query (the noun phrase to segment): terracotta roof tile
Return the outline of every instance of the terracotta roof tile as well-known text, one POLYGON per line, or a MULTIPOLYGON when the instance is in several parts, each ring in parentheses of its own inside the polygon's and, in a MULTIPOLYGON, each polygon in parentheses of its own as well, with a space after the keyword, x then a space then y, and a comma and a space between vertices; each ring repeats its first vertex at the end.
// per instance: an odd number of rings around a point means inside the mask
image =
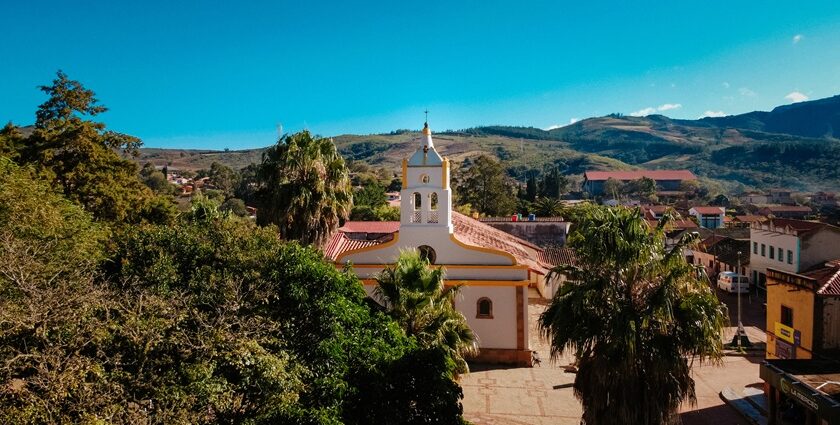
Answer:
POLYGON ((823 265, 802 273, 802 275, 815 279, 817 286, 817 295, 836 296, 840 296, 840 261, 836 260, 828 262, 823 265))
POLYGON ((399 230, 400 222, 398 221, 348 221, 340 228, 338 230, 343 232, 352 233, 393 233, 399 230))
POLYGON ((725 211, 723 207, 707 206, 697 206, 690 208, 698 213, 704 215, 712 215, 712 214, 716 215, 723 214, 725 211))
POLYGON ((576 255, 573 249, 565 247, 546 247, 543 251, 538 253, 538 257, 539 261, 550 266, 569 265, 575 265, 577 261, 576 255))
POLYGON ((585 179, 591 181, 604 181, 610 178, 618 180, 635 180, 646 177, 656 180, 696 180, 696 176, 689 170, 640 170, 636 171, 585 171, 585 179))

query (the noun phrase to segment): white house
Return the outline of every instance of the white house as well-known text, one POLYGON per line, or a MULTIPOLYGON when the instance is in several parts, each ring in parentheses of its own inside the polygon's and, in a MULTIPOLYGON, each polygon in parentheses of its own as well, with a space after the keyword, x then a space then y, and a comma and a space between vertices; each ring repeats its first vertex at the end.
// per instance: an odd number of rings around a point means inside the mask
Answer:
POLYGON ((714 229, 724 227, 725 210, 723 207, 707 206, 696 206, 689 209, 689 214, 695 217, 701 227, 705 228, 714 229))
POLYGON ((479 361, 525 365, 531 365, 531 351, 528 340, 528 290, 531 286, 547 297, 554 289, 546 285, 545 276, 552 266, 547 262, 542 248, 456 212, 452 211, 452 190, 450 186, 450 162, 436 152, 429 127, 425 124, 418 148, 409 159, 403 159, 402 166, 401 214, 399 222, 347 222, 326 246, 324 254, 340 268, 350 263, 370 295, 375 285, 375 276, 397 259, 402 249, 418 249, 433 265, 446 267, 445 285, 464 285, 455 306, 464 316, 477 337, 480 351, 479 361))

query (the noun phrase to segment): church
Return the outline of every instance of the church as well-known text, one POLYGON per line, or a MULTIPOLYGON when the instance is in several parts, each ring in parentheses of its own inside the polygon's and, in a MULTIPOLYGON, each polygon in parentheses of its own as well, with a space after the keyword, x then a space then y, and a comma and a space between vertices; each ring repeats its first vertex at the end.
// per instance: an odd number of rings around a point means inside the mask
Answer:
POLYGON ((480 354, 476 360, 481 362, 530 366, 532 359, 529 343, 528 289, 533 296, 549 297, 554 291, 546 277, 553 265, 552 256, 540 247, 454 211, 452 207, 452 189, 450 185, 450 161, 439 154, 435 148, 431 131, 426 122, 415 153, 402 161, 401 213, 399 222, 346 222, 325 246, 325 256, 339 268, 349 264, 364 284, 366 292, 370 295, 376 283, 375 277, 386 267, 394 264, 401 250, 416 249, 434 265, 445 267, 445 285, 463 285, 455 306, 464 316, 477 337, 480 354))

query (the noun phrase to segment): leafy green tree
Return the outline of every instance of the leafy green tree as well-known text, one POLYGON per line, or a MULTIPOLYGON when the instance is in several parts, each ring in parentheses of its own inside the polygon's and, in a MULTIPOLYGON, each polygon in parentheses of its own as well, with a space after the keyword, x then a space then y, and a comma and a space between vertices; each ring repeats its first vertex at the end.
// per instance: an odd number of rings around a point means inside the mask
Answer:
POLYGON ((219 210, 223 212, 228 212, 235 215, 240 217, 244 217, 248 216, 248 211, 245 204, 241 199, 235 198, 229 198, 220 205, 219 210))
POLYGON ((158 194, 162 194, 169 195, 173 193, 173 186, 167 181, 166 176, 163 172, 157 170, 151 163, 146 163, 140 171, 140 177, 142 182, 153 191, 158 194))
POLYGON ((634 195, 647 200, 655 201, 657 198, 656 196, 657 188, 655 180, 648 177, 642 177, 639 179, 631 181, 624 185, 624 191, 629 195, 634 195))
POLYGON ((540 196, 544 197, 559 198, 564 193, 568 192, 569 182, 565 175, 561 175, 557 167, 551 167, 550 171, 544 175, 544 178, 540 181, 539 188, 540 196))
POLYGON ((353 201, 354 206, 369 206, 373 208, 379 208, 387 204, 387 198, 385 194, 385 188, 376 182, 371 182, 354 192, 353 201))
POLYGON ((665 249, 663 228, 672 217, 665 217, 653 231, 646 225, 637 209, 599 207, 587 209, 569 243, 576 251, 578 265, 554 269, 570 278, 558 292, 539 320, 540 329, 550 341, 552 358, 571 350, 575 354, 579 369, 574 382, 574 393, 583 404, 583 423, 591 425, 620 424, 678 424, 677 410, 683 401, 695 402, 695 388, 690 369, 694 361, 717 361, 722 354, 722 331, 727 315, 725 308, 699 276, 699 271, 686 261, 682 253, 685 247, 696 242, 696 237, 686 237, 673 248, 665 249))
POLYGON ((231 168, 223 164, 217 162, 213 162, 208 173, 208 177, 210 178, 210 182, 215 188, 223 193, 226 198, 233 196, 235 190, 239 182, 239 176, 237 172, 231 168))
POLYGON ((386 205, 377 208, 373 208, 367 205, 362 205, 360 206, 354 206, 351 212, 349 219, 355 221, 400 221, 400 212, 399 208, 386 205))
POLYGON ((603 185, 603 196, 615 199, 619 197, 620 194, 624 192, 624 184, 620 181, 616 179, 612 178, 608 178, 603 185))
POLYGON ((516 204, 513 187, 509 181, 505 171, 497 161, 485 154, 477 158, 467 169, 463 164, 456 178, 456 190, 459 204, 469 204, 480 213, 491 216, 503 216, 511 214, 516 204))
POLYGON ((258 206, 257 191, 259 184, 257 175, 260 165, 258 164, 250 164, 239 171, 239 181, 233 193, 234 197, 242 199, 245 204, 251 206, 258 206))
POLYGON ((10 122, 0 130, 0 156, 4 156, 13 159, 17 159, 24 142, 24 138, 19 129, 10 122))
POLYGON ((531 173, 527 179, 526 184, 525 199, 532 202, 536 199, 537 193, 537 182, 535 174, 531 173))
POLYGON ((265 151, 258 175, 260 183, 258 219, 259 224, 276 224, 283 238, 317 246, 323 246, 338 226, 340 221, 348 217, 352 204, 352 190, 346 166, 331 140, 313 137, 307 130, 293 135, 284 135, 276 144, 265 151))
POLYGON ((475 337, 462 314, 455 309, 454 302, 460 286, 444 286, 444 270, 440 268, 431 268, 428 260, 421 258, 420 253, 414 250, 402 252, 394 267, 385 268, 376 278, 377 284, 374 290, 374 296, 386 309, 408 335, 417 339, 422 348, 444 347, 457 366, 456 371, 460 373, 468 371, 468 367, 464 357, 476 353, 477 349, 475 337))
POLYGON ((42 86, 41 90, 50 97, 38 108, 34 132, 27 140, 21 152, 20 162, 34 164, 60 188, 68 198, 82 205, 98 219, 118 221, 138 222, 150 216, 159 216, 162 212, 153 208, 161 203, 153 203, 154 195, 138 178, 136 164, 117 155, 117 151, 135 155, 142 141, 134 137, 107 130, 105 124, 90 119, 107 110, 97 102, 93 91, 86 89, 78 82, 70 79, 60 70, 51 86, 42 86))

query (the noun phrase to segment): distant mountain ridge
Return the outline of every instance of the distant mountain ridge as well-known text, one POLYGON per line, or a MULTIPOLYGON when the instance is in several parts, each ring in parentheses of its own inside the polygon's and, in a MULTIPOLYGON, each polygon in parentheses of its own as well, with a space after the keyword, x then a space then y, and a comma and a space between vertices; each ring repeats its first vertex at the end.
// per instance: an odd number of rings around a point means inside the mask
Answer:
MULTIPOLYGON (((580 175, 585 170, 685 168, 710 181, 719 183, 731 191, 749 188, 780 187, 809 191, 824 190, 840 191, 840 141, 836 132, 840 132, 840 95, 829 98, 780 106, 768 112, 759 111, 725 117, 694 120, 673 119, 660 115, 634 117, 617 114, 586 119, 561 128, 546 130, 530 127, 502 126, 485 126, 455 131, 437 132, 434 137, 439 151, 456 162, 483 154, 492 155, 500 159, 512 177, 523 181, 527 173, 551 166, 567 174, 580 175)), ((397 131, 390 134, 335 136, 334 140, 339 150, 347 159, 398 169, 400 160, 416 148, 410 141, 420 136, 415 132, 397 131)), ((159 165, 167 164, 180 168, 208 168, 212 161, 223 162, 237 168, 260 160, 262 149, 228 152, 155 149, 142 149, 138 163, 149 161, 159 165)))

